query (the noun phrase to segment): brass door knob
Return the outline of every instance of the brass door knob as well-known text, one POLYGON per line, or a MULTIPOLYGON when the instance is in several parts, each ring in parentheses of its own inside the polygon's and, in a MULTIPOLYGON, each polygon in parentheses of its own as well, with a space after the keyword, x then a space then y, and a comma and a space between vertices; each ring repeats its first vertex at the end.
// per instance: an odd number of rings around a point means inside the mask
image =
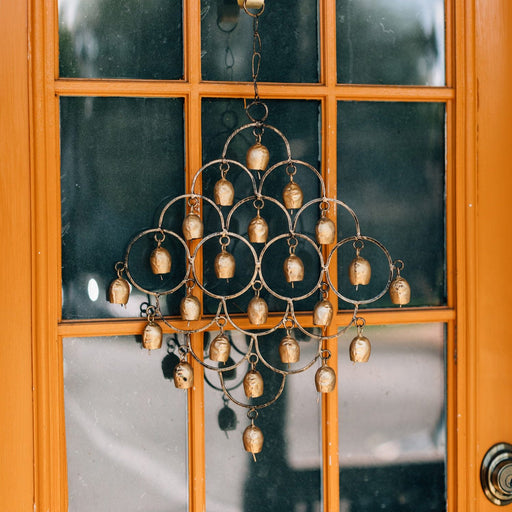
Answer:
POLYGON ((512 445, 505 443, 498 443, 491 447, 486 454, 482 462, 480 475, 482 487, 487 498, 493 503, 497 505, 502 506, 512 503, 512 445))

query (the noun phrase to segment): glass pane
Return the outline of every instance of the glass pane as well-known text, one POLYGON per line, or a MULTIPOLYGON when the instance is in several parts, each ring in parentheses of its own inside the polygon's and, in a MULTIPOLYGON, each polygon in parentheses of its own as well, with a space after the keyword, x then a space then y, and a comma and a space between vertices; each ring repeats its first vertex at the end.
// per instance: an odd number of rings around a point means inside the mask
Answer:
MULTIPOLYGON (((446 302, 445 267, 446 263, 445 242, 445 105, 437 103, 340 102, 338 113, 338 197, 354 209, 360 220, 362 234, 378 239, 389 251, 393 259, 402 259, 406 265, 402 275, 412 287, 410 306, 439 306, 446 302)), ((372 277, 369 286, 359 286, 358 291, 348 282, 347 264, 356 256, 352 244, 346 244, 340 252, 338 277, 343 295, 355 300, 369 299, 384 289, 389 275, 389 266, 383 252, 371 244, 367 244, 360 254, 372 264, 372 277)), ((354 234, 354 222, 348 214, 342 212, 340 220, 342 234, 345 238, 354 234)), ((387 293, 383 298, 372 304, 372 308, 392 305, 387 293)), ((340 300, 339 307, 346 308, 346 303, 340 300)))
MULTIPOLYGON (((268 101, 269 114, 267 123, 281 131, 290 142, 292 157, 319 168, 319 103, 315 101, 276 101, 268 101)), ((315 249, 306 241, 300 238, 295 253, 302 259, 306 270, 303 282, 296 282, 293 288, 286 282, 282 266, 289 253, 287 239, 283 238, 272 244, 266 252, 262 262, 262 273, 267 284, 282 296, 300 297, 313 289, 318 280, 320 261, 315 249)), ((242 100, 220 100, 212 99, 203 101, 202 111, 203 127, 203 163, 220 158, 226 141, 233 130, 249 122, 245 115, 242 100)), ((239 240, 233 238, 228 248, 238 262, 234 278, 228 281, 216 279, 213 269, 214 260, 220 249, 218 239, 214 238, 204 245, 204 279, 209 289, 218 293, 232 293, 240 291, 250 281, 255 268, 253 256, 245 244, 239 240)), ((285 215, 278 205, 265 199, 261 214, 269 226, 268 243, 275 237, 288 232, 288 226, 285 215)), ((234 207, 222 207, 222 213, 226 219, 231 209, 235 207, 237 202, 253 194, 253 188, 249 176, 239 168, 232 164, 227 177, 235 187, 234 207)), ((252 126, 235 136, 227 150, 227 157, 245 164, 247 151, 255 142, 252 126)), ((285 163, 270 174, 263 184, 262 194, 282 202, 282 190, 289 181, 285 163)), ((262 143, 269 149, 270 157, 268 168, 288 158, 283 139, 267 127, 262 137, 262 143)), ((320 190, 318 179, 307 167, 298 165, 294 179, 302 188, 304 195, 304 204, 318 195, 320 190)), ((257 214, 252 199, 235 210, 229 229, 247 238, 248 223, 257 214)), ((212 199, 215 182, 220 179, 219 164, 214 164, 203 173, 203 189, 205 194, 212 199)), ((301 216, 297 230, 313 238, 318 212, 311 209, 301 216)), ((208 205, 204 203, 205 232, 212 233, 220 230, 219 215, 208 205)), ((228 305, 232 312, 245 312, 249 301, 255 294, 251 289, 240 297, 229 301, 228 305)), ((287 303, 264 290, 260 294, 267 302, 271 310, 284 311, 287 303)), ((310 297, 296 302, 296 310, 311 310, 318 299, 318 293, 310 297)), ((209 298, 205 302, 206 310, 211 314, 217 310, 218 300, 209 298)), ((258 255, 262 252, 263 244, 252 244, 258 255)), ((253 170, 253 176, 258 182, 258 174, 253 170)))
MULTIPOLYGON (((321 411, 313 381, 315 368, 310 368, 307 373, 288 377, 283 394, 273 405, 260 411, 255 423, 263 432, 264 442, 262 452, 256 455, 257 463, 243 448, 242 433, 250 423, 246 415, 247 410, 227 402, 221 390, 218 377, 210 371, 206 372, 207 382, 205 389, 206 511, 229 510, 233 512, 244 512, 321 511, 321 440, 320 421, 321 411)), ((264 396, 254 400, 257 404, 273 397, 281 384, 281 377, 258 364, 257 369, 262 374, 264 381, 264 396)), ((248 367, 243 364, 225 380, 228 389, 240 402, 247 403, 241 384, 248 367)), ((262 338, 260 346, 264 357, 273 364, 279 364, 277 350, 282 332, 262 338)), ((314 358, 318 344, 310 340, 300 341, 302 364, 314 358)), ((247 349, 247 340, 237 333, 231 333, 233 345, 244 353, 247 349)), ((240 360, 242 356, 236 353, 235 360, 240 360)))
MULTIPOLYGON (((184 192, 184 170, 183 100, 179 99, 105 98, 61 98, 61 172, 63 317, 68 319, 140 316, 141 305, 149 300, 149 296, 133 289, 127 309, 107 302, 105 293, 115 276, 114 263, 123 260, 128 242, 143 229, 156 226, 160 206, 165 198, 177 196, 184 192)), ((144 237, 134 247, 130 261, 133 276, 148 286, 165 286, 170 283, 150 274, 148 262, 150 252, 155 244, 151 237, 144 237)), ((162 305, 164 314, 177 314, 181 297, 175 294, 164 298, 162 305)), ((185 258, 174 258, 172 282, 185 272, 185 258)), ((183 211, 169 220, 168 229, 181 229, 183 211)))
POLYGON ((340 482, 341 510, 353 512, 376 510, 412 510, 419 512, 446 510, 446 394, 444 328, 443 324, 423 325, 365 327, 364 334, 372 341, 372 352, 369 362, 355 365, 349 361, 348 351, 339 358, 338 370, 339 386, 340 482))
POLYGON ((187 484, 186 394, 178 391, 164 376, 161 369, 166 367, 166 357, 161 352, 149 358, 132 336, 107 338, 70 338, 63 341, 67 461, 68 471, 69 510, 73 512, 107 511, 122 510, 126 512, 145 511, 187 511, 187 484))
POLYGON ((59 72, 61 77, 100 78, 180 79, 183 75, 182 1, 178 0, 169 1, 163 0, 142 1, 138 0, 59 0, 59 72))
MULTIPOLYGON (((313 83, 318 81, 318 29, 317 25, 318 9, 316 0, 295 0, 293 1, 265 3, 265 12, 260 17, 259 31, 262 43, 262 58, 258 80, 265 82, 313 83)), ((231 81, 252 81, 252 62, 253 40, 252 33, 253 19, 238 7, 237 0, 201 0, 202 14, 202 75, 204 80, 231 81)))
POLYGON ((445 39, 444 0, 337 0, 337 45, 338 81, 343 83, 417 85, 441 86, 445 84, 445 39))

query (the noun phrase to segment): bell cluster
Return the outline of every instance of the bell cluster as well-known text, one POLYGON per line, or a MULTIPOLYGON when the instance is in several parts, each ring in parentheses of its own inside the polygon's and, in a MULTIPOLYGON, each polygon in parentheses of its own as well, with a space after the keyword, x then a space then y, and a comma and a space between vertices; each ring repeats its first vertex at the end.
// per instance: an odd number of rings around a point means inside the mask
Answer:
POLYGON ((124 260, 116 264, 117 277, 109 286, 109 299, 111 303, 124 305, 128 302, 131 285, 155 298, 156 304, 147 309, 147 323, 142 334, 142 345, 150 351, 162 346, 163 331, 160 324, 166 324, 172 331, 189 334, 218 328, 218 333, 210 342, 207 353, 209 361, 194 353, 188 337, 174 372, 174 383, 180 390, 193 387, 194 377, 189 355, 208 369, 218 373, 225 396, 248 411, 250 422, 243 435, 243 443, 246 450, 254 455, 262 450, 263 434, 254 423, 258 410, 271 405, 282 393, 286 376, 304 371, 320 359, 321 363, 315 375, 316 390, 321 393, 331 392, 336 387, 336 372, 327 364, 330 354, 326 347, 326 341, 340 336, 352 325, 359 331, 350 344, 350 359, 355 362, 367 362, 370 355, 370 341, 363 334, 364 320, 358 316, 359 305, 376 301, 389 291, 392 303, 402 306, 410 301, 410 286, 400 274, 404 264, 399 260, 394 262, 382 243, 361 234, 356 214, 343 201, 326 197, 324 179, 315 168, 305 162, 293 159, 288 141, 278 129, 264 123, 265 119, 255 120, 249 115, 253 122, 234 131, 227 140, 221 158, 208 163, 197 172, 193 180, 191 192, 173 199, 162 209, 158 226, 138 234, 129 244, 124 260), (389 277, 383 291, 369 300, 348 299, 334 286, 329 275, 329 264, 334 253, 344 245, 353 244, 355 255, 348 267, 348 279, 355 288, 368 285, 372 275, 371 263, 361 255, 366 244, 373 244, 382 250, 389 264, 389 277), (321 263, 317 284, 314 289, 300 296, 288 296, 274 290, 265 279, 262 270, 262 261, 271 246, 280 239, 288 243, 288 254, 282 260, 283 277, 290 287, 304 280, 305 270, 303 260, 295 253, 299 242, 311 244, 321 263), (166 237, 174 238, 183 246, 186 256, 186 272, 178 286, 162 292, 146 289, 133 278, 129 268, 129 257, 134 244, 145 236, 153 236, 155 245, 147 262, 153 275, 168 276, 173 270, 173 257, 165 245, 166 237), (207 241, 213 239, 219 241, 220 249, 214 260, 214 271, 217 280, 234 279, 238 263, 229 248, 232 238, 247 246, 254 258, 254 273, 250 282, 238 291, 229 295, 220 295, 211 290, 195 267, 196 258, 207 241), (263 358, 258 344, 259 338, 282 328, 286 333, 278 347, 280 361, 290 369, 274 368, 267 360, 264 365, 283 376, 281 388, 271 400, 261 404, 254 401, 264 395, 264 382, 257 366, 263 358), (247 307, 247 318, 252 327, 262 329, 268 322, 269 306, 261 295, 262 290, 286 302, 286 308, 280 319, 264 332, 244 329, 230 313, 227 301, 241 296, 252 288, 254 294, 247 307), (224 383, 223 374, 246 360, 250 368, 242 381, 247 403, 241 403, 232 396, 224 383), (251 342, 247 353, 236 366, 226 366, 231 354, 231 341, 223 330, 227 325, 250 338, 251 342), (244 130, 252 130, 257 140, 247 151, 244 164, 226 157, 232 139, 244 130), (172 319, 162 315, 159 305, 160 297, 172 293, 184 293, 180 305, 180 318, 187 323, 186 329, 173 325, 172 319), (322 332, 311 332, 301 325, 295 313, 295 303, 309 297, 318 292, 321 296, 312 311, 312 324, 322 332), (270 153, 261 141, 264 131, 270 131, 282 137, 288 158, 269 167, 270 153), (293 335, 296 329, 318 342, 318 349, 313 360, 300 369, 289 368, 300 361, 300 345, 293 335), (336 225, 327 213, 339 207, 349 212, 355 223, 355 235, 338 240, 336 225), (321 195, 304 204, 304 195, 296 176, 298 167, 313 173, 319 180, 321 195), (262 211, 266 202, 278 207, 286 220, 287 230, 269 239, 269 228, 262 211), (338 297, 354 306, 354 313, 348 325, 328 335, 327 329, 332 322, 338 297), (233 166, 248 176, 252 186, 251 193, 235 203, 235 189, 228 176, 233 166), (165 228, 165 216, 172 206, 184 200, 187 208, 180 234, 165 228), (240 206, 252 200, 255 212, 244 233, 231 232, 232 221, 240 206), (264 193, 268 177, 284 168, 289 178, 279 199, 264 193), (212 169, 220 173, 213 190, 213 199, 195 190, 199 175, 212 169), (219 216, 221 230, 206 235, 200 209, 206 202, 219 216), (298 220, 305 211, 317 207, 319 212, 313 236, 297 231, 298 220), (218 299, 219 306, 213 319, 202 316, 201 294, 218 299))

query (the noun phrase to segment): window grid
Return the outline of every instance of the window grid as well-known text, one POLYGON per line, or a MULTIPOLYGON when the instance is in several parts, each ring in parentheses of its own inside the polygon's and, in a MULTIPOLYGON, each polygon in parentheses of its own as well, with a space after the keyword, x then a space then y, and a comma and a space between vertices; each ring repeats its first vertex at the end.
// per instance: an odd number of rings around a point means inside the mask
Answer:
MULTIPOLYGON (((456 0, 445 0, 446 29, 446 87, 342 85, 336 82, 336 6, 334 0, 319 0, 320 83, 316 84, 260 84, 259 89, 262 99, 315 99, 321 101, 322 137, 322 173, 326 181, 327 195, 336 197, 337 128, 337 105, 339 100, 445 102, 447 115, 446 128, 446 163, 447 307, 378 310, 364 311, 367 324, 448 322, 447 354, 453 353, 455 342, 454 324, 456 319, 454 275, 455 221, 455 169, 453 157, 455 131, 454 44, 454 7, 456 0)), ((50 188, 47 192, 55 207, 54 211, 59 212, 59 133, 58 102, 60 96, 117 96, 184 97, 187 188, 194 173, 201 166, 202 150, 198 136, 201 132, 201 100, 208 97, 229 98, 253 97, 252 83, 201 82, 201 20, 199 0, 184 0, 184 81, 58 79, 58 37, 57 0, 51 10, 38 1, 33 13, 44 15, 45 29, 40 36, 40 47, 46 56, 44 74, 48 119, 47 160, 50 188)), ((204 471, 204 450, 203 381, 198 377, 194 391, 189 391, 189 476, 190 511, 204 510, 205 496, 204 471)), ((55 236, 55 253, 48 256, 55 264, 48 279, 58 283, 51 309, 61 321, 52 327, 60 340, 67 336, 103 336, 141 333, 145 322, 137 319, 127 320, 62 321, 59 290, 60 278, 60 238, 55 236)), ((337 391, 322 396, 323 491, 324 511, 338 510, 339 505, 338 428, 337 391)), ((61 388, 57 395, 60 411, 59 428, 51 430, 53 443, 46 471, 55 463, 55 458, 60 459, 61 475, 65 473, 65 462, 63 397, 61 388)), ((448 358, 448 425, 453 425, 456 412, 454 405, 455 375, 452 358, 448 358)), ((53 485, 43 484, 43 492, 53 496, 61 506, 67 501, 65 478, 51 478, 53 485)), ((454 428, 450 428, 448 439, 448 489, 454 489, 455 467, 454 447, 456 435, 454 428)), ((54 361, 62 387, 61 348, 50 348, 50 360, 54 361)), ((345 322, 350 315, 338 310, 329 333, 334 332, 336 324, 345 322)), ((337 367, 337 343, 331 339, 328 346, 333 355, 329 363, 337 367)), ((195 349, 202 349, 202 336, 196 334, 191 337, 195 349)), ((59 215, 50 234, 60 234, 59 215)), ((202 367, 193 360, 197 377, 202 376, 202 367)), ((453 508, 454 493, 448 493, 448 508, 453 508)))

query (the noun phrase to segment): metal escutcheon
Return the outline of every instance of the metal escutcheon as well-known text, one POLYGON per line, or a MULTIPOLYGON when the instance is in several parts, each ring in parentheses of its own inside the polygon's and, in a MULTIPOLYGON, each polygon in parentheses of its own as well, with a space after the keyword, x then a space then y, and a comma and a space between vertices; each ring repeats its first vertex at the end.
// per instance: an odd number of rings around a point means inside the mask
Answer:
POLYGON ((496 505, 500 506, 504 506, 512 503, 512 445, 507 443, 498 443, 491 447, 483 458, 480 474, 482 488, 487 498, 496 505))

